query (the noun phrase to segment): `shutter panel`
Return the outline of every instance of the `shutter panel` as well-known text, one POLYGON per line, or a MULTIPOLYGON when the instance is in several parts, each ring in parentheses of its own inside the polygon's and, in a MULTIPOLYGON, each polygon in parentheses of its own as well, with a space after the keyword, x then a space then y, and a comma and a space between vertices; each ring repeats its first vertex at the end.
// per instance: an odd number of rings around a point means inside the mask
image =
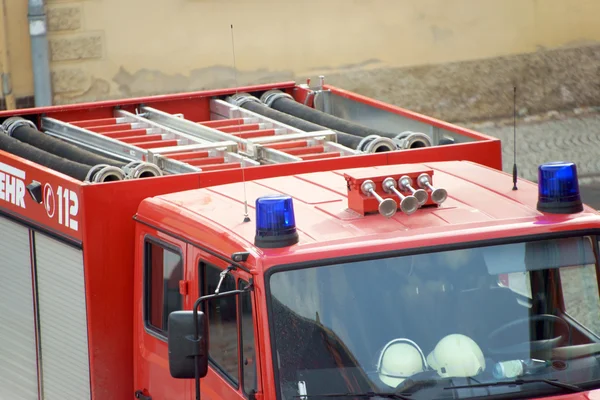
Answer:
POLYGON ((35 320, 33 298, 29 232, 27 228, 0 216, 0 372, 0 399, 31 400, 38 400, 38 381, 35 320))
POLYGON ((40 233, 35 233, 36 268, 40 325, 42 388, 44 400, 90 399, 89 357, 84 276, 82 251, 65 244, 40 233))

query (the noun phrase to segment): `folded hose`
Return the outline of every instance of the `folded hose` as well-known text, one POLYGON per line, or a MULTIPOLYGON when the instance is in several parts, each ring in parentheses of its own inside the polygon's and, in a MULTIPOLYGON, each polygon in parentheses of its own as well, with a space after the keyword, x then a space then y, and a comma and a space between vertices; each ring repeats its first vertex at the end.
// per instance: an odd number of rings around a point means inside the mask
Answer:
POLYGON ((124 179, 124 174, 122 170, 116 167, 103 164, 93 166, 65 159, 18 140, 5 134, 0 132, 0 150, 2 150, 31 161, 64 174, 81 181, 100 182, 106 182, 120 180, 124 179))
MULTIPOLYGON (((163 175, 162 171, 154 164, 142 161, 124 162, 97 154, 66 142, 60 139, 43 133, 38 130, 32 122, 20 117, 11 117, 5 121, 1 126, 7 132, 9 136, 15 138, 24 143, 33 146, 50 154, 81 164, 90 166, 95 165, 109 166, 121 169, 127 179, 134 179, 159 176, 163 175)), ((92 172, 97 173, 94 169, 92 172)))
POLYGON ((377 136, 373 136, 368 138, 358 136, 337 130, 328 128, 295 116, 270 108, 262 103, 257 98, 246 93, 241 93, 228 98, 228 101, 233 104, 276 121, 280 122, 308 133, 326 130, 331 130, 335 132, 339 143, 344 146, 367 153, 378 152, 392 151, 396 149, 395 145, 390 139, 377 136))
POLYGON ((305 105, 296 101, 293 97, 286 93, 279 90, 271 90, 263 94, 260 100, 269 107, 274 109, 323 126, 332 129, 337 130, 361 137, 365 137, 373 135, 394 139, 398 134, 386 132, 364 126, 357 123, 340 118, 305 105))
POLYGON ((2 124, 10 136, 55 155, 80 163, 87 164, 105 164, 117 167, 124 167, 127 163, 103 156, 97 154, 66 142, 62 140, 43 133, 36 129, 35 125, 29 121, 19 117, 14 117, 7 120, 2 124))

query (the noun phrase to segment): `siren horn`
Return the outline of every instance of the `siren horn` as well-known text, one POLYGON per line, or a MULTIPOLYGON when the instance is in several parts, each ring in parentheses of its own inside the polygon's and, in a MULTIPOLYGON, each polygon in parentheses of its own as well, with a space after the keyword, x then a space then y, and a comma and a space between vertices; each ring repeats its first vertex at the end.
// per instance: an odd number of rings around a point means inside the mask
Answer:
POLYGON ((431 197, 433 201, 437 204, 442 204, 446 200, 447 196, 447 191, 442 188, 434 188, 431 184, 431 179, 428 174, 424 173, 418 176, 418 184, 421 189, 427 188, 431 190, 431 197))
POLYGON ((398 185, 400 188, 400 190, 409 190, 418 201, 420 207, 421 206, 426 203, 427 199, 428 199, 428 195, 426 191, 422 189, 414 189, 412 186, 412 180, 409 176, 403 175, 398 181, 398 185))
POLYGON ((386 193, 395 193, 401 200, 400 207, 403 212, 408 215, 412 214, 417 210, 419 206, 419 202, 417 198, 413 195, 405 196, 399 191, 396 188, 396 183, 394 178, 389 177, 383 180, 383 188, 386 193))
POLYGON ((371 195, 377 199, 379 203, 379 207, 378 207, 380 214, 381 214, 388 218, 392 217, 396 213, 397 209, 397 204, 395 200, 390 198, 384 200, 380 195, 376 193, 375 188, 375 183, 371 180, 365 180, 361 186, 361 191, 367 196, 371 195))

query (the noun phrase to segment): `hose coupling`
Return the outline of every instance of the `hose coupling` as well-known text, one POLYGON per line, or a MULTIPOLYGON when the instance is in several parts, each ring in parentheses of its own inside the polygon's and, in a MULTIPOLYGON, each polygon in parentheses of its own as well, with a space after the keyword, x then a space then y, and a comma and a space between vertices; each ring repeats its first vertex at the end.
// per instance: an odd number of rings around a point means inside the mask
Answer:
POLYGON ((432 143, 430 137, 424 133, 418 132, 406 131, 397 135, 393 140, 396 144, 397 149, 403 150, 417 148, 427 147, 431 147, 432 143))
POLYGON ((163 172, 159 167, 152 163, 141 161, 133 161, 123 167, 122 170, 125 175, 125 179, 135 179, 152 177, 163 176, 163 172))
POLYGON ((254 96, 251 95, 247 93, 237 93, 228 97, 227 98, 227 102, 234 105, 235 106, 240 107, 247 102, 253 102, 260 103, 260 100, 254 96))
POLYGON ((1 126, 6 133, 11 137, 14 131, 14 130, 22 126, 29 126, 36 130, 38 130, 36 126, 33 122, 28 120, 21 117, 10 117, 3 122, 1 126))
POLYGON ((92 167, 88 172, 85 179, 86 182, 97 183, 117 181, 123 180, 126 177, 122 170, 116 167, 105 164, 99 164, 92 167))
POLYGON ((295 101, 295 99, 289 94, 277 89, 273 89, 275 90, 270 90, 266 92, 261 96, 260 101, 266 105, 266 106, 271 107, 274 101, 281 98, 288 98, 295 101))
POLYGON ((358 145, 356 149, 357 150, 364 153, 376 153, 381 152, 392 151, 396 150, 396 145, 391 138, 382 137, 378 135, 369 135, 362 139, 358 145))

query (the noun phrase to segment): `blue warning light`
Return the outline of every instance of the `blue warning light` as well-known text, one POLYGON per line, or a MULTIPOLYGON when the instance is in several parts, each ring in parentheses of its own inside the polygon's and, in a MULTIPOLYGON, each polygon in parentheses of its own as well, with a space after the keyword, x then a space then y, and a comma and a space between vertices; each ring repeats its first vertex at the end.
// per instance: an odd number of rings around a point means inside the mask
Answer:
POLYGON ((256 199, 256 225, 255 246, 263 248, 274 248, 290 246, 297 243, 299 238, 296 228, 293 200, 290 196, 278 194, 263 196, 256 199))
POLYGON ((576 165, 571 162, 552 162, 543 164, 538 167, 538 198, 537 209, 542 212, 560 214, 569 214, 583 211, 583 206, 580 195, 576 165))

